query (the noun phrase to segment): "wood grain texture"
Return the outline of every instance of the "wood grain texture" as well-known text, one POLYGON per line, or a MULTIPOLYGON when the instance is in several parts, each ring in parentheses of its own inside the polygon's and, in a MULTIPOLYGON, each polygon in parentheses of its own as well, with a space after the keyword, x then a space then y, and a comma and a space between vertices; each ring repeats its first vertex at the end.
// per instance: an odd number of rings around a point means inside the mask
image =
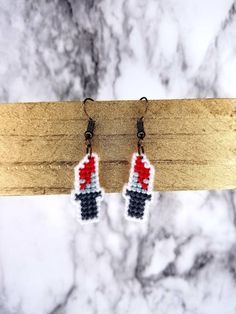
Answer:
MULTIPOLYGON (((149 106, 145 121, 146 137, 144 143, 146 153, 156 169, 155 182, 155 190, 162 191, 229 188, 236 188, 236 99, 191 99, 187 100, 149 100, 149 106)), ((56 194, 69 193, 73 187, 74 176, 73 168, 85 154, 84 134, 87 124, 87 119, 83 111, 82 103, 78 101, 67 102, 5 104, 0 105, 0 195, 9 195, 56 194)), ((128 177, 132 153, 136 150, 136 118, 144 110, 145 103, 134 101, 101 101, 88 104, 87 108, 91 116, 97 121, 93 145, 93 150, 100 155, 100 176, 101 184, 107 192, 120 192, 128 177)))

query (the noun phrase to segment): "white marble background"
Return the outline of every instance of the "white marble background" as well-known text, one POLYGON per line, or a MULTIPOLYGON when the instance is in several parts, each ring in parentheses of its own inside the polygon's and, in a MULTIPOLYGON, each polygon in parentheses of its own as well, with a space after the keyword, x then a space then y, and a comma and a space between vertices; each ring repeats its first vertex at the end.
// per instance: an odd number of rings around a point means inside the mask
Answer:
MULTIPOLYGON (((236 194, 232 191, 200 191, 188 192, 156 193, 148 224, 127 223, 123 217, 123 203, 120 194, 107 194, 102 210, 102 221, 97 225, 80 226, 75 222, 68 196, 14 197, 0 197, 0 314, 100 314, 115 313, 202 314, 236 314, 236 194)), ((135 99, 145 96, 149 98, 220 97, 236 97, 236 2, 231 0, 130 0, 122 1, 100 0, 28 0, 8 1, 0 0, 0 102, 78 99, 90 96, 99 99, 135 99)))

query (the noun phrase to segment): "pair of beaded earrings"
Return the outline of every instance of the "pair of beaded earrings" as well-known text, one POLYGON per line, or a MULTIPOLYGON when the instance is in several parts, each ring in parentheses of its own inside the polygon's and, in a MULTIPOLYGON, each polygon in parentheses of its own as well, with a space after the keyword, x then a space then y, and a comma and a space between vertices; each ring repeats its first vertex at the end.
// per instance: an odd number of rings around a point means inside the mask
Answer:
MULTIPOLYGON (((87 130, 85 131, 86 151, 86 155, 75 168, 75 185, 71 195, 73 201, 76 205, 78 209, 77 214, 78 221, 82 223, 95 222, 99 221, 101 202, 105 191, 100 187, 99 178, 99 158, 97 154, 92 151, 92 142, 95 126, 95 121, 87 114, 86 105, 87 100, 94 101, 90 98, 86 98, 83 102, 84 106, 84 110, 88 118, 87 130)), ((152 198, 153 191, 154 168, 144 153, 143 140, 145 136, 144 125, 144 116, 137 118, 137 136, 138 140, 137 145, 137 152, 133 154, 129 178, 128 183, 124 185, 123 191, 123 195, 125 199, 125 218, 134 221, 144 221, 147 217, 148 211, 148 207, 152 198)), ((146 101, 146 107, 145 114, 147 111, 148 99, 145 96, 140 99, 146 101)))

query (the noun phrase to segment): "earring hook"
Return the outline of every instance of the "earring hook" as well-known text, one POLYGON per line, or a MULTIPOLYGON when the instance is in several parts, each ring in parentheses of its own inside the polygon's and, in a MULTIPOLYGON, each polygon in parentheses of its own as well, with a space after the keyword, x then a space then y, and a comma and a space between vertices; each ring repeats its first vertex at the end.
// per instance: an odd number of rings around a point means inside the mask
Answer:
POLYGON ((138 153, 139 155, 143 155, 144 153, 143 141, 146 134, 144 128, 144 116, 146 115, 148 108, 148 99, 146 97, 142 97, 141 96, 140 101, 145 101, 146 103, 146 105, 145 110, 142 116, 137 119, 137 132, 138 144, 137 142, 138 149, 138 153))
POLYGON ((146 115, 148 108, 148 99, 146 97, 142 97, 138 100, 143 101, 147 102, 146 103, 146 105, 145 110, 143 114, 143 115, 138 119, 143 120, 145 115, 146 115))
POLYGON ((94 101, 94 99, 87 97, 89 98, 85 98, 83 101, 83 106, 84 112, 88 118, 90 120, 94 121, 94 119, 92 119, 92 117, 88 114, 86 106, 86 103, 89 101, 94 101))
POLYGON ((84 134, 85 138, 86 150, 86 154, 89 154, 90 158, 92 154, 92 139, 94 134, 95 124, 95 120, 91 118, 87 111, 86 106, 86 102, 89 101, 95 101, 91 98, 85 98, 83 101, 83 106, 84 112, 88 118, 87 130, 86 130, 84 134))

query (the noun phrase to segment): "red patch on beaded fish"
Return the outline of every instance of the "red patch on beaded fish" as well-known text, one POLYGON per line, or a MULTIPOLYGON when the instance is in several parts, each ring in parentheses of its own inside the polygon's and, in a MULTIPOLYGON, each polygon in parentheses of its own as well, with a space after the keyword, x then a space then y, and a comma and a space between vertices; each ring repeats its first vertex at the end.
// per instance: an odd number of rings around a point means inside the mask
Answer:
POLYGON ((75 189, 72 193, 73 200, 79 208, 78 220, 82 222, 96 222, 99 220, 100 210, 100 205, 103 197, 104 191, 100 186, 99 179, 99 174, 98 163, 99 159, 96 153, 92 153, 91 155, 89 154, 86 155, 75 168, 75 189))
POLYGON ((149 205, 152 198, 152 194, 154 175, 154 167, 150 163, 145 154, 133 154, 132 162, 128 184, 124 187, 123 191, 123 195, 125 198, 126 203, 125 208, 125 215, 127 219, 138 221, 142 221, 146 219, 147 215, 147 210, 149 205))

